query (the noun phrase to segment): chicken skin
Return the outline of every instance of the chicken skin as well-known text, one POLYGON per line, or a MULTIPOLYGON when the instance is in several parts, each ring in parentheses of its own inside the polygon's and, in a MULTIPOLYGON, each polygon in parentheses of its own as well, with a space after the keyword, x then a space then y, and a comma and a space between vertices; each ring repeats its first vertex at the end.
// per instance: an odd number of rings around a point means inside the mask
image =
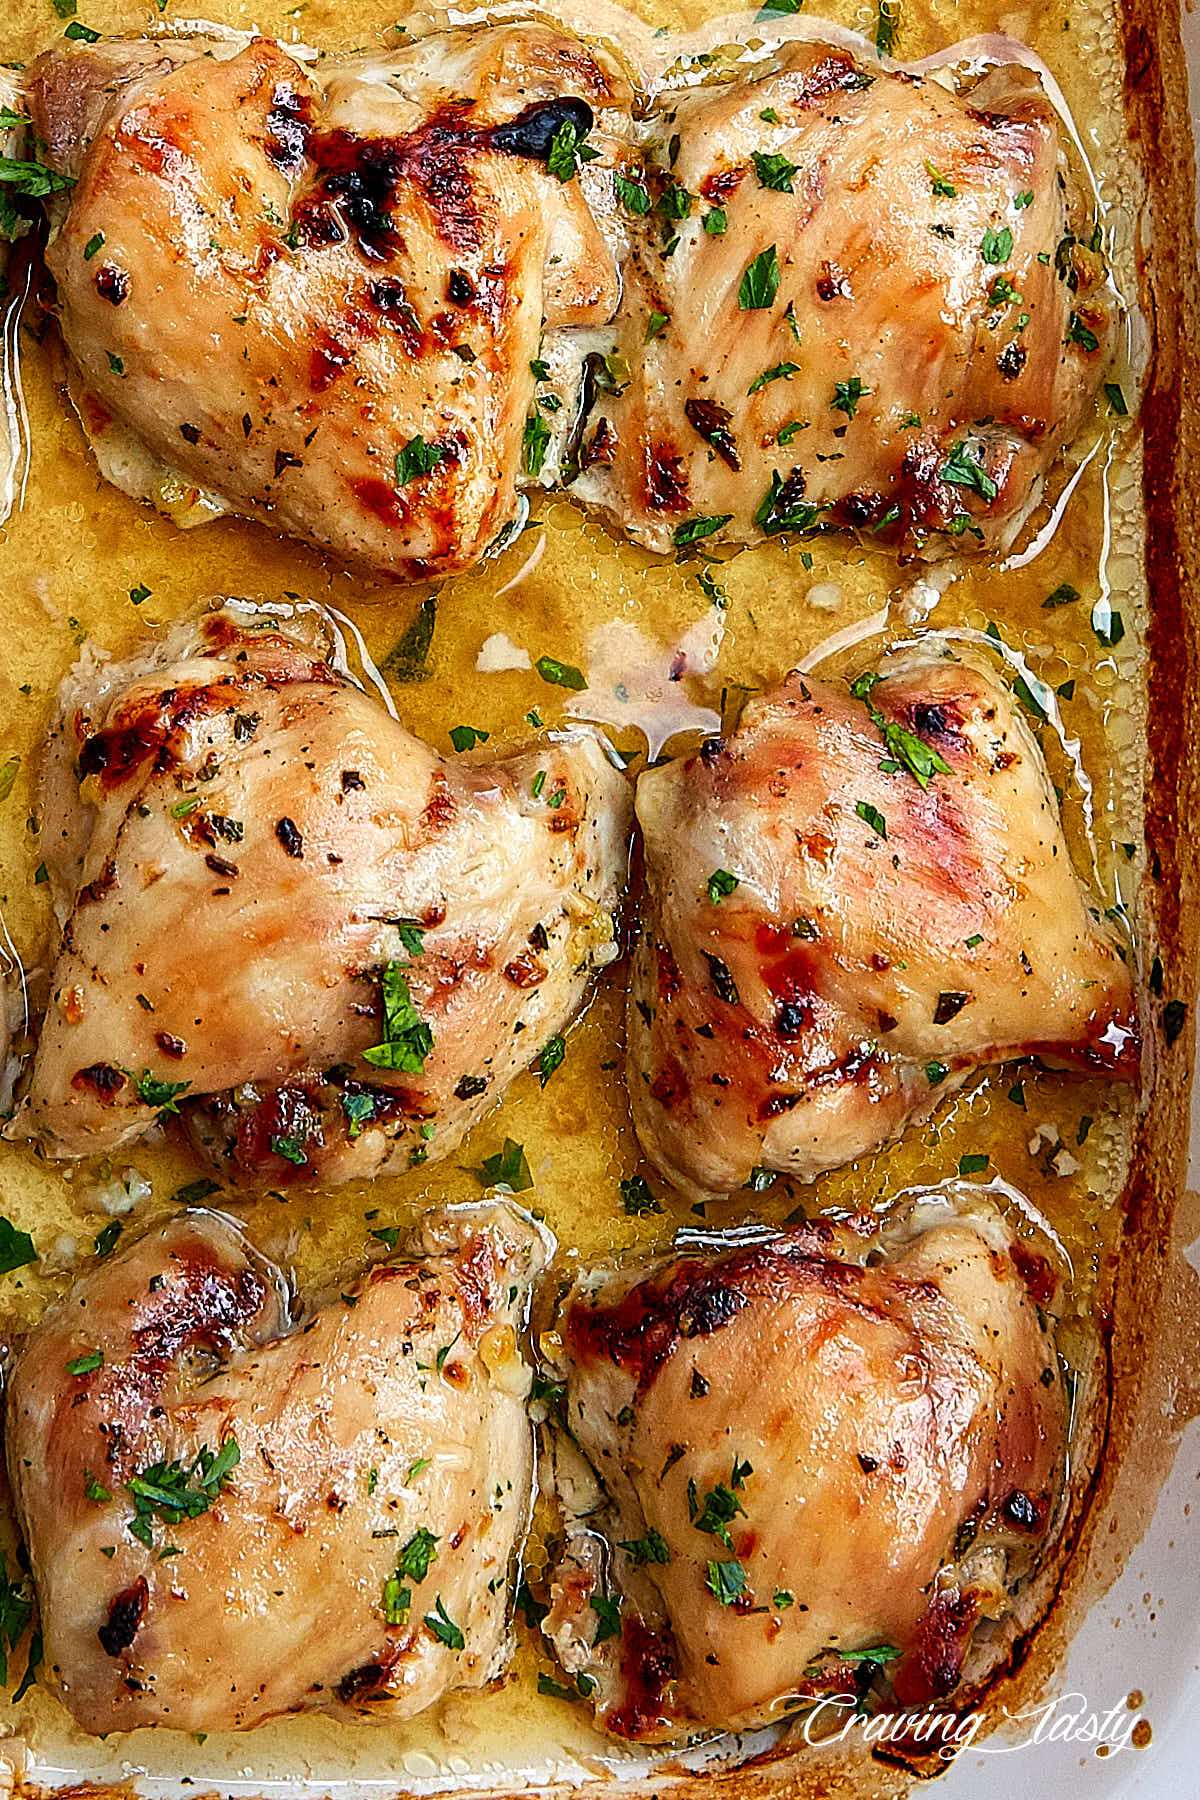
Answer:
POLYGON ((523 1401, 530 1380, 514 1334, 544 1252, 538 1234, 510 1208, 475 1207, 431 1217, 411 1253, 377 1263, 293 1318, 283 1278, 222 1215, 185 1213, 93 1270, 36 1325, 15 1361, 6 1398, 6 1447, 13 1492, 30 1554, 45 1648, 43 1675, 83 1729, 98 1733, 155 1725, 191 1730, 242 1729, 281 1712, 317 1710, 365 1720, 412 1716, 451 1688, 484 1686, 505 1659, 508 1561, 528 1516, 533 1451, 523 1401))
POLYGON ((107 1153, 181 1106, 228 1180, 343 1179, 444 1156, 579 1007, 590 971, 617 956, 614 919, 627 859, 629 788, 590 732, 555 734, 538 747, 485 765, 438 757, 334 666, 320 628, 309 643, 272 619, 227 607, 177 627, 154 655, 129 664, 83 665, 66 682, 47 767, 42 837, 65 924, 27 1097, 10 1129, 61 1158, 107 1153))
POLYGON ((604 508, 637 540, 658 551, 706 538, 740 543, 791 531, 853 527, 906 549, 992 546, 1016 529, 1042 476, 1092 402, 1105 362, 1110 316, 1078 188, 1064 163, 1055 115, 1036 77, 1017 67, 996 69, 961 98, 939 83, 857 61, 845 48, 796 42, 746 76, 661 101, 646 166, 627 166, 623 193, 643 217, 622 308, 616 391, 603 400, 579 458, 584 471, 572 492, 604 508))
POLYGON ((566 1369, 565 1425, 604 1486, 599 1503, 577 1479, 568 1489, 569 1535, 544 1627, 569 1672, 591 1676, 600 1723, 617 1736, 654 1740, 701 1728, 739 1730, 777 1720, 827 1693, 864 1691, 885 1670, 896 1702, 910 1707, 950 1694, 961 1680, 977 1622, 1004 1615, 1010 1586, 1034 1567, 1057 1510, 1063 1469, 1064 1408, 1055 1350, 1041 1313, 1057 1282, 1047 1259, 1017 1243, 997 1214, 926 1205, 893 1229, 882 1258, 876 1220, 855 1227, 805 1226, 733 1249, 714 1240, 655 1267, 584 1272, 564 1299, 558 1321, 566 1369))
POLYGON ((431 37, 388 55, 304 65, 270 40, 179 38, 62 45, 31 71, 32 115, 51 167, 78 180, 47 247, 65 340, 83 378, 80 411, 111 478, 132 489, 149 486, 184 519, 227 509, 400 577, 424 577, 470 566, 517 517, 519 485, 551 476, 576 407, 584 356, 571 350, 578 328, 603 324, 613 315, 620 290, 614 259, 583 195, 573 146, 597 123, 602 136, 625 118, 626 85, 576 38, 542 25, 431 37), (135 478, 138 446, 157 474, 135 478))
POLYGON ((807 1180, 878 1148, 931 1109, 971 1068, 1034 1054, 1061 1066, 1135 1082, 1140 1070, 1139 1022, 1132 981, 1116 941, 1071 869, 1051 785, 1038 746, 1009 690, 983 669, 928 649, 889 657, 846 689, 793 672, 775 691, 751 702, 731 737, 708 739, 698 754, 645 772, 635 804, 644 839, 648 899, 628 1009, 628 1078, 635 1123, 645 1154, 663 1174, 692 1195, 728 1194, 760 1167, 807 1180))

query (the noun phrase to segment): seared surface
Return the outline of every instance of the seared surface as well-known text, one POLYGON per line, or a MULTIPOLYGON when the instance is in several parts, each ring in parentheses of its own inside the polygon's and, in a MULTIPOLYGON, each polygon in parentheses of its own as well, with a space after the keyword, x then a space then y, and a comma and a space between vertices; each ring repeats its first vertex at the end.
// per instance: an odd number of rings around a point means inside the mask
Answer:
POLYGON ((6 1444, 10 1476, 39 1591, 47 1678, 80 1725, 97 1733, 155 1724, 200 1731, 242 1728, 283 1711, 318 1710, 371 1719, 412 1715, 451 1687, 484 1685, 504 1659, 508 1559, 527 1518, 532 1444, 522 1401, 529 1382, 513 1336, 542 1247, 525 1222, 502 1207, 430 1216, 414 1255, 377 1263, 292 1319, 282 1278, 220 1214, 184 1214, 86 1275, 40 1322, 17 1359, 7 1391, 6 1444), (194 1495, 195 1516, 144 1502, 151 1493, 194 1495), (201 1451, 224 1460, 205 1484, 201 1451), (384 1586, 405 1561, 412 1572, 393 1589, 384 1586))
POLYGON ((690 1191, 724 1193, 745 1183, 756 1166, 811 1178, 878 1147, 935 1105, 953 1079, 986 1062, 1036 1054, 1085 1072, 1134 1081, 1140 1070, 1140 1036, 1131 974, 1071 864, 1042 755, 1009 690, 979 668, 938 654, 930 649, 889 659, 864 697, 796 673, 747 708, 736 732, 640 778, 636 803, 645 843, 649 906, 634 968, 628 1013, 628 1086, 642 1148, 661 1171, 690 1191), (922 784, 883 733, 890 727, 909 757, 939 759, 922 784))
POLYGON ((627 856, 628 788, 590 733, 562 736, 532 751, 483 766, 439 757, 302 640, 217 613, 181 630, 148 659, 69 679, 52 745, 46 835, 67 917, 29 1092, 15 1127, 58 1156, 99 1154, 141 1136, 164 1108, 238 1089, 197 1125, 233 1180, 372 1174, 389 1154, 421 1160, 445 1154, 578 1008, 590 971, 615 955, 614 918, 627 856))
POLYGON ((1004 1612, 1006 1585, 1030 1570, 1054 1514, 1062 1471, 1064 1409, 1054 1349, 1038 1308, 1054 1294, 1055 1273, 991 1213, 956 1219, 942 1207, 875 1267, 828 1229, 803 1227, 739 1250, 712 1244, 656 1267, 582 1274, 559 1313, 568 1367, 564 1420, 608 1491, 614 1512, 579 1519, 556 1579, 548 1630, 569 1669, 594 1674, 601 1719, 616 1735, 655 1739, 696 1725, 737 1729, 778 1717, 787 1705, 850 1689, 885 1668, 900 1703, 915 1706, 948 1694, 958 1682, 978 1618, 1004 1612), (611 1538, 604 1576, 591 1553, 598 1527, 611 1538), (621 1606, 618 1631, 603 1628, 605 1593, 621 1606), (866 1672, 858 1654, 874 1647, 879 1660, 866 1672))

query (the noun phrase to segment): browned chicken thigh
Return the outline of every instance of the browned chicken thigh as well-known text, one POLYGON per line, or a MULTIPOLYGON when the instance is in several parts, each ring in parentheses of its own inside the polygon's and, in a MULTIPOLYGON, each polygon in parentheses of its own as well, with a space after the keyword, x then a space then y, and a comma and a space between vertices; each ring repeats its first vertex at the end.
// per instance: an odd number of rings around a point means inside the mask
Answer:
POLYGON ((1006 1613, 1011 1586, 1032 1571, 1056 1516, 1063 1467, 1064 1407, 1055 1349, 1039 1308, 1054 1292, 1055 1274, 1044 1257, 1020 1245, 996 1214, 926 1205, 879 1240, 877 1222, 806 1226, 735 1247, 708 1241, 659 1265, 583 1272, 557 1315, 566 1380, 559 1472, 568 1518, 567 1550, 552 1579, 552 1606, 544 1627, 570 1674, 587 1679, 602 1724, 617 1736, 653 1740, 703 1728, 739 1730, 779 1720, 829 1693, 856 1694, 885 1672, 897 1701, 911 1706, 952 1693, 966 1668, 977 1623, 1006 1613), (580 1450, 603 1487, 590 1492, 580 1450))
POLYGON ((280 1182, 296 1175, 332 1182, 443 1156, 576 1012, 592 970, 617 956, 614 918, 628 856, 629 786, 589 731, 548 735, 544 744, 484 765, 436 755, 334 666, 323 630, 284 625, 246 609, 218 611, 176 627, 156 652, 127 664, 83 664, 65 685, 47 767, 42 839, 64 923, 29 1091, 9 1133, 35 1138, 51 1156, 99 1155, 131 1141, 181 1106, 228 1178, 280 1182))
POLYGON ((761 1167, 809 1179, 879 1147, 933 1107, 958 1078, 981 1064, 1035 1054, 1062 1066, 1133 1082, 1140 1071, 1140 1037, 1133 983, 1114 936, 1073 872, 1042 754, 1010 691, 982 669, 937 652, 934 640, 919 652, 889 657, 849 687, 793 673, 773 692, 750 702, 735 733, 641 776, 636 803, 644 840, 648 898, 628 1009, 628 1080, 635 1122, 646 1155, 668 1178, 695 1195, 728 1193, 761 1167))
POLYGON ((907 548, 992 545, 1016 528, 1043 474, 1092 402, 1105 361, 1110 311, 1078 186, 1065 165, 1056 117, 1036 77, 1020 67, 997 68, 960 98, 936 80, 889 71, 832 46, 806 41, 695 91, 661 97, 645 167, 629 161, 617 189, 639 220, 640 239, 626 282, 613 384, 583 445, 576 494, 605 508, 629 534, 659 551, 698 540, 747 541, 790 531, 850 525, 907 548))
POLYGON ((514 1334, 544 1252, 536 1232, 511 1209, 478 1207, 431 1216, 408 1254, 375 1264, 293 1317, 283 1279, 220 1214, 184 1214, 96 1268, 43 1317, 18 1355, 6 1391, 8 1470, 35 1577, 44 1647, 43 1675, 83 1729, 99 1734, 153 1724, 198 1731, 245 1728, 278 1713, 312 1709, 372 1720, 411 1716, 453 1687, 482 1687, 504 1662, 509 1558, 527 1521, 533 1449, 523 1403, 530 1379, 514 1334))
POLYGON ((34 122, 54 169, 78 178, 45 255, 58 288, 63 335, 82 376, 81 413, 111 478, 170 504, 180 518, 229 509, 397 575, 422 576, 470 566, 518 515, 518 486, 553 474, 582 379, 571 333, 611 318, 620 292, 614 260, 583 196, 575 148, 596 121, 606 131, 625 118, 626 85, 577 39, 544 25, 526 24, 431 37, 390 54, 304 65, 272 41, 176 38, 64 45, 41 59, 30 76, 34 122))

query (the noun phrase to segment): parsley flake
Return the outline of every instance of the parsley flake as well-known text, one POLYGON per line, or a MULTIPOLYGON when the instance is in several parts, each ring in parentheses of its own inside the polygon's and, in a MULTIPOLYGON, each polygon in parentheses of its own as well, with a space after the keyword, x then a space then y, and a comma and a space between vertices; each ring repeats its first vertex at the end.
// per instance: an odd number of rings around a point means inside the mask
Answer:
POLYGON ((762 310, 770 307, 777 297, 781 277, 776 246, 771 244, 748 264, 741 278, 738 296, 738 305, 741 310, 762 310))
POLYGON ((420 1074, 433 1047, 433 1034, 427 1023, 421 1019, 413 1004, 404 972, 411 965, 390 960, 382 972, 380 983, 383 1019, 383 1042, 362 1051, 363 1059, 374 1067, 420 1074))
POLYGON ((781 155, 754 151, 751 158, 760 185, 766 189, 791 194, 793 190, 793 179, 799 167, 781 155))
POLYGON ((395 455, 395 477, 397 486, 402 487, 429 473, 448 457, 449 451, 445 446, 427 443, 418 433, 395 455))

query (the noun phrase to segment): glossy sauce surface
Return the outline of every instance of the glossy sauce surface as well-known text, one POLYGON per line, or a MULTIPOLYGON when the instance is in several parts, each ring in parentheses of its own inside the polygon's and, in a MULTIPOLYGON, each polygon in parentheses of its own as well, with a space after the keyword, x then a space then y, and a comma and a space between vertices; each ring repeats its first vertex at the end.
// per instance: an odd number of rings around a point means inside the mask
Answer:
MULTIPOLYGON (((48 885, 39 882, 33 775, 53 689, 83 644, 120 654, 209 594, 332 605, 350 618, 389 685, 404 725, 446 753, 455 724, 489 731, 488 753, 530 741, 529 711, 551 725, 571 713, 572 695, 525 668, 481 673, 476 660, 493 637, 582 668, 590 681, 574 712, 608 722, 635 775, 646 757, 638 720, 678 751, 792 666, 819 664, 826 679, 870 667, 884 647, 936 628, 1005 661, 1049 715, 1035 724, 1059 788, 1071 856, 1104 905, 1134 909, 1141 854, 1142 685, 1139 460, 1136 428, 1101 401, 1007 559, 899 565, 888 552, 839 536, 747 548, 713 571, 728 601, 716 611, 697 582, 703 561, 655 557, 618 540, 563 496, 536 499, 528 529, 508 550, 437 589, 402 586, 338 568, 258 527, 225 520, 186 533, 101 482, 64 393, 65 361, 52 324, 31 304, 20 337, 32 456, 23 504, 0 534, 6 629, 0 642, 0 765, 21 759, 0 811, 0 896, 10 937, 27 970, 44 969, 51 942, 48 885), (694 673, 669 679, 681 646, 694 673)), ((238 1207, 259 1244, 294 1261, 301 1282, 361 1255, 372 1227, 407 1224, 429 1205, 478 1197, 476 1167, 508 1137, 523 1143, 535 1186, 523 1197, 557 1233, 563 1266, 630 1246, 661 1247, 695 1214, 654 1180, 661 1212, 627 1217, 618 1181, 641 1170, 622 1083, 624 960, 607 973, 545 1090, 527 1073, 448 1164, 326 1194, 300 1187, 238 1207)), ((1135 1099, 1128 1089, 1016 1067, 979 1076, 905 1141, 808 1189, 784 1183, 707 1208, 707 1225, 886 1204, 899 1191, 965 1174, 1004 1180, 1043 1215, 1074 1265, 1072 1342, 1086 1361, 1092 1294, 1112 1237, 1135 1099)), ((240 1772, 261 1788, 306 1766, 318 1777, 358 1774, 396 1783, 486 1761, 528 1768, 592 1766, 612 1753, 587 1727, 583 1708, 537 1694, 537 1672, 558 1675, 519 1623, 521 1650, 501 1692, 459 1697, 406 1726, 357 1731, 327 1723, 277 1721, 247 1739, 83 1738, 37 1689, 14 1713, 39 1763, 99 1776, 129 1765, 221 1782, 240 1772)), ((1115 25, 1100 2, 998 8, 981 0, 903 0, 894 52, 912 60, 1001 25, 1030 45, 1054 70, 1096 174, 1119 287, 1131 293, 1138 178, 1124 136, 1115 25)), ((110 1216, 99 1199, 132 1168, 151 1185, 124 1223, 128 1232, 170 1212, 176 1191, 202 1173, 178 1139, 119 1155, 110 1169, 42 1163, 25 1147, 0 1146, 0 1211, 33 1235, 43 1263, 2 1278, 4 1308, 17 1330, 78 1273, 110 1216)), ((210 1, 209 16, 322 46, 378 48, 394 42, 394 11, 375 0, 210 1)), ((46 0, 9 0, 0 56, 26 62, 63 30, 46 0)), ((171 19, 116 0, 86 0, 80 16, 102 32, 156 30, 171 19)), ((635 10, 655 28, 689 31, 720 10, 696 0, 675 7, 646 0, 635 10)), ((875 34, 875 8, 833 0, 824 10, 837 24, 875 34)), ((1114 372, 1133 413, 1137 381, 1125 364, 1114 372)))

